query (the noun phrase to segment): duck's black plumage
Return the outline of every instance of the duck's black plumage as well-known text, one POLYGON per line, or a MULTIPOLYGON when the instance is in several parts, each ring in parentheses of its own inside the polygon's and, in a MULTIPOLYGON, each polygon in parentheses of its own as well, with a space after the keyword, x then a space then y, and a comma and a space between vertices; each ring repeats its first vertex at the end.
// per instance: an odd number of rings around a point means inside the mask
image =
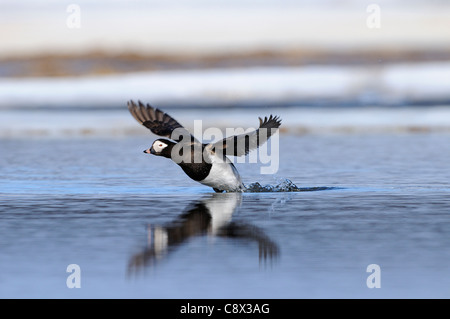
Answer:
POLYGON ((277 128, 281 125, 281 121, 279 117, 270 115, 270 117, 263 120, 259 117, 260 124, 259 128, 252 132, 239 135, 232 136, 224 139, 218 142, 214 143, 214 149, 216 150, 221 149, 225 150, 224 154, 230 156, 238 156, 247 155, 251 151, 257 148, 268 140, 273 133, 273 128, 277 128))
POLYGON ((193 142, 195 139, 186 129, 173 118, 169 114, 165 113, 157 108, 153 108, 150 104, 145 105, 139 100, 137 105, 134 101, 128 101, 128 108, 133 117, 140 123, 144 126, 151 130, 156 135, 172 139, 178 142, 181 141, 183 136, 189 136, 193 142), (176 136, 173 134, 175 130, 180 134, 176 136))
MULTIPOLYGON (((209 175, 212 165, 211 163, 207 163, 203 161, 199 163, 195 163, 193 159, 195 158, 195 144, 192 144, 191 146, 179 149, 174 151, 174 147, 178 144, 166 139, 158 139, 168 145, 161 152, 156 154, 176 161, 177 160, 171 157, 175 154, 181 158, 188 160, 177 163, 190 178, 196 181, 200 181, 205 179, 209 175), (189 150, 191 154, 185 154, 183 153, 185 149, 189 150)), ((205 145, 204 143, 201 148, 204 149, 205 145)))
POLYGON ((180 163, 179 165, 188 176, 192 179, 199 182, 200 181, 204 180, 209 174, 211 170, 212 166, 212 164, 208 163, 180 163))

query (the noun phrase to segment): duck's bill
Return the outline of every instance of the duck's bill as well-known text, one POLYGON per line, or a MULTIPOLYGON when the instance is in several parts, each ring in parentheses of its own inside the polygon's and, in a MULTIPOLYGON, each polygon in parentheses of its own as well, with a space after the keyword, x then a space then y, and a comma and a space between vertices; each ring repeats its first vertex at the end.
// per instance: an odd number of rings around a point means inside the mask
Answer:
POLYGON ((143 152, 147 154, 153 154, 154 156, 155 152, 153 148, 150 148, 143 151, 143 152))

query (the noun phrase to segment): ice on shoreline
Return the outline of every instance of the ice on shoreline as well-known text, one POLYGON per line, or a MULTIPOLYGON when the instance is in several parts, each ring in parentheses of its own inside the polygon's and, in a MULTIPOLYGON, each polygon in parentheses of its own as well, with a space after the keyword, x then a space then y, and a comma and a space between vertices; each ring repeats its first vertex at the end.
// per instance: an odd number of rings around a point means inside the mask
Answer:
POLYGON ((178 106, 215 107, 252 104, 257 105, 281 106, 285 103, 322 106, 339 105, 387 105, 440 104, 450 101, 450 62, 430 62, 410 64, 394 64, 375 66, 316 66, 294 67, 267 67, 147 72, 105 76, 52 78, 40 78, 0 79, 0 109, 34 108, 38 109, 42 107, 59 109, 74 108, 119 108, 130 99, 139 99, 162 106, 178 106))

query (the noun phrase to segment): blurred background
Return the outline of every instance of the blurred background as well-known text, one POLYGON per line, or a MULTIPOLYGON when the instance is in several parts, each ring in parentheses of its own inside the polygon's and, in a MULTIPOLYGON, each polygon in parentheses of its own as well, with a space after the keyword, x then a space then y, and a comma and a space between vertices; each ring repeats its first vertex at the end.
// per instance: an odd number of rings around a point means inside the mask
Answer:
POLYGON ((207 126, 255 126, 255 116, 277 111, 283 118, 283 130, 295 133, 336 131, 450 131, 450 3, 444 0, 424 1, 388 0, 370 1, 343 0, 297 1, 289 0, 145 1, 56 1, 3 0, 0 5, 0 137, 147 134, 127 113, 126 102, 131 99, 150 103, 165 110, 178 109, 170 113, 189 128, 194 119, 204 119, 207 126))

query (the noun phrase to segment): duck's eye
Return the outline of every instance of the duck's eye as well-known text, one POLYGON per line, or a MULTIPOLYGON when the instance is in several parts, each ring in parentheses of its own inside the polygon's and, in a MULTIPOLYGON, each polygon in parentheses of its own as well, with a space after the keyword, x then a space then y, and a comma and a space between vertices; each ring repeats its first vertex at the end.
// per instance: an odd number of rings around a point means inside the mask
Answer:
POLYGON ((159 147, 162 147, 164 145, 160 144, 159 143, 159 147))

